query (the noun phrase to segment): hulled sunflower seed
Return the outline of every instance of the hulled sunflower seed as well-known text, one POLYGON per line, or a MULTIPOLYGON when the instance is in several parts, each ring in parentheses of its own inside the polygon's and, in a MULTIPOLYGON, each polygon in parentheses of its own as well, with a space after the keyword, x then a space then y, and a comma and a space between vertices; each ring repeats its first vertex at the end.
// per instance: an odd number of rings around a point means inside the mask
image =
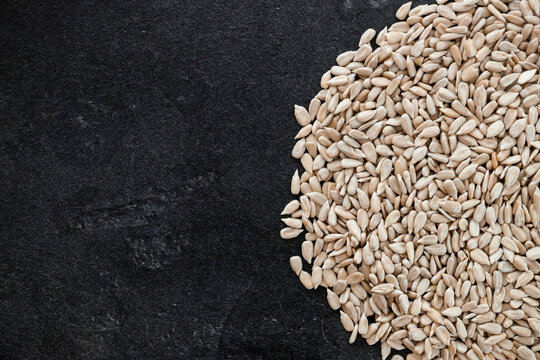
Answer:
POLYGON ((291 268, 296 275, 298 276, 302 270, 302 262, 300 257, 298 256, 294 256, 290 258, 290 264, 291 268))
POLYGON ((340 312, 341 321, 353 343, 360 334, 370 345, 380 341, 383 360, 392 349, 411 349, 410 359, 504 359, 537 360, 540 349, 540 231, 540 125, 537 107, 540 103, 538 41, 540 21, 540 1, 463 0, 455 1, 440 0, 437 4, 412 7, 409 1, 395 12, 400 21, 378 33, 369 28, 360 37, 359 50, 344 52, 335 59, 337 64, 321 78, 322 91, 309 103, 309 109, 295 104, 294 113, 300 127, 292 153, 306 171, 294 173, 290 191, 300 198, 289 202, 282 211, 286 227, 279 234, 289 240, 306 231, 301 247, 302 256, 312 269, 303 271, 301 256, 290 257, 290 266, 306 288, 326 287, 329 307, 340 312))

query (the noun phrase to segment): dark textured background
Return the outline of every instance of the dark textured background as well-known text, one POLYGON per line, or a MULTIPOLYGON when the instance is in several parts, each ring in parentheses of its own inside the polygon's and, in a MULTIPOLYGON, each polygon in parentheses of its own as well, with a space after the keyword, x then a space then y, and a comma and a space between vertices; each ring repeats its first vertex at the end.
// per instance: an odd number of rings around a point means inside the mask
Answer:
POLYGON ((325 290, 305 291, 289 268, 288 257, 299 253, 300 240, 286 241, 279 239, 279 211, 292 198, 287 189, 297 163, 289 156, 298 127, 292 113, 294 103, 306 105, 318 89, 320 75, 333 65, 336 55, 356 47, 361 33, 370 26, 378 30, 394 21, 393 14, 403 1, 396 0, 294 1, 88 1, 12 2, 1 7, 0 18, 0 359, 376 359, 380 351, 361 340, 351 346, 337 316, 326 304, 325 290))

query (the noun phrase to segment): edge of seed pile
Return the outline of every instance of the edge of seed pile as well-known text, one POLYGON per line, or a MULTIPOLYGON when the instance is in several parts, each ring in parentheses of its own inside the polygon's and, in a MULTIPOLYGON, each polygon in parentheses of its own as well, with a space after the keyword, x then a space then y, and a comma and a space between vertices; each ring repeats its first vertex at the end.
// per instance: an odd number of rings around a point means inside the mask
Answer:
POLYGON ((370 344, 380 343, 384 360, 393 349, 409 351, 408 359, 505 359, 540 360, 540 165, 539 78, 540 0, 467 0, 451 2, 440 0, 435 4, 412 7, 409 1, 395 13, 399 21, 377 33, 372 28, 361 34, 359 49, 338 55, 335 65, 321 77, 321 90, 306 108, 295 104, 294 113, 300 127, 291 156, 300 160, 304 171, 293 173, 291 193, 300 196, 285 206, 281 237, 290 240, 302 234, 301 256, 290 257, 290 266, 306 289, 326 287, 329 306, 339 312, 344 329, 349 332, 351 344, 360 335, 370 344))

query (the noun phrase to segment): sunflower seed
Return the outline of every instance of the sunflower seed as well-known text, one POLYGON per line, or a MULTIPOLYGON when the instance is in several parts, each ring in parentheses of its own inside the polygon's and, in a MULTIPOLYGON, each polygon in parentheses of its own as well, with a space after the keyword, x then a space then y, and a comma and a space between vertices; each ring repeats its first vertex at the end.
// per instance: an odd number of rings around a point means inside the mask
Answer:
POLYGON ((299 276, 299 275, 302 270, 302 262, 300 257, 298 256, 294 256, 290 258, 290 264, 291 268, 296 275, 299 276))
POLYGON ((311 118, 308 111, 303 107, 298 105, 295 105, 295 109, 294 113, 297 121, 300 126, 304 126, 308 125, 311 121, 311 118))
POLYGON ((287 227, 288 228, 283 228, 280 232, 280 236, 284 239, 292 239, 296 237, 302 233, 303 231, 303 229, 295 229, 287 227))
POLYGON ((396 18, 400 20, 404 20, 407 16, 408 15, 411 8, 411 2, 408 2, 404 4, 397 10, 396 14, 396 18))
POLYGON ((307 230, 301 246, 302 257, 312 265, 311 274, 303 270, 301 256, 290 257, 290 266, 306 288, 326 287, 329 306, 340 311, 341 323, 350 334, 349 343, 355 342, 359 333, 370 345, 380 341, 382 358, 388 357, 391 349, 411 349, 410 359, 505 359, 536 360, 540 345, 540 264, 540 144, 538 55, 539 0, 508 1, 494 0, 439 0, 437 4, 413 6, 408 1, 395 12, 401 21, 377 33, 371 28, 362 33, 358 50, 340 53, 335 64, 321 79, 321 90, 307 108, 295 104, 295 116, 300 127, 291 155, 300 161, 305 171, 293 175, 290 192, 300 197, 284 206, 282 238, 292 239, 307 230))

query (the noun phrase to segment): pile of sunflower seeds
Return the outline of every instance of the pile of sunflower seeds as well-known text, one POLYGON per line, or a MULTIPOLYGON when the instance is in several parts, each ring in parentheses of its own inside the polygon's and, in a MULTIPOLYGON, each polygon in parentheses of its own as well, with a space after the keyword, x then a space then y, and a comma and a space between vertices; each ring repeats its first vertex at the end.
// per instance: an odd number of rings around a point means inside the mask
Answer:
POLYGON ((409 2, 396 11, 399 21, 377 33, 371 28, 361 35, 359 49, 338 55, 335 65, 321 78, 321 90, 306 108, 295 105, 295 117, 301 127, 292 154, 305 169, 292 177, 291 192, 300 197, 285 206, 281 237, 289 240, 302 234, 301 255, 290 258, 290 266, 307 289, 326 287, 329 306, 338 312, 352 344, 360 334, 370 344, 381 343, 383 360, 394 349, 409 349, 408 359, 502 359, 540 360, 540 164, 539 79, 540 0, 467 0, 452 2, 441 0, 436 4, 414 7, 409 2))

